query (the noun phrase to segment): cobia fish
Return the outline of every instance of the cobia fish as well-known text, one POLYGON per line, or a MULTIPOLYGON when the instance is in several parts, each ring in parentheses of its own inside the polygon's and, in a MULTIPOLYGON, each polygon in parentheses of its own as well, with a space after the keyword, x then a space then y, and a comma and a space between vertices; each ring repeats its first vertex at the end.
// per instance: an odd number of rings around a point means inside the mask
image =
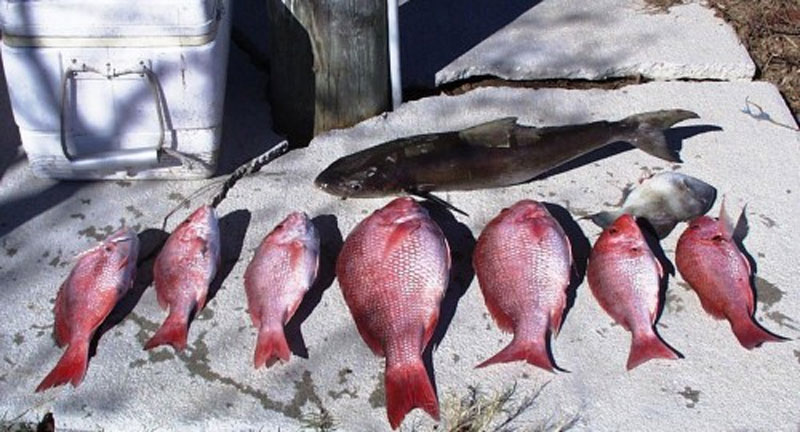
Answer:
POLYGON ((257 369, 265 365, 270 366, 278 360, 289 361, 290 351, 284 333, 284 325, 291 319, 316 277, 319 262, 320 242, 319 236, 313 224, 306 214, 301 212, 293 212, 275 227, 263 240, 257 250, 244 275, 244 283, 247 296, 249 313, 254 326, 259 330, 254 358, 254 365, 257 369))
POLYGON ((145 345, 145 349, 150 349, 167 343, 177 350, 183 350, 187 344, 189 320, 204 308, 209 286, 214 278, 220 262, 220 236, 217 218, 213 208, 207 205, 199 208, 178 226, 169 237, 155 261, 153 269, 153 277, 159 305, 164 309, 169 309, 169 315, 155 334, 145 345))
POLYGON ((336 272, 342 292, 362 338, 375 354, 386 358, 385 388, 388 419, 392 428, 396 429, 411 409, 421 407, 435 419, 439 418, 438 401, 422 360, 422 352, 428 344, 438 321, 440 304, 445 292, 449 277, 450 257, 448 245, 441 230, 422 207, 411 198, 405 197, 394 200, 359 223, 346 239, 337 261, 336 272))
POLYGON ((587 270, 587 278, 591 291, 602 307, 617 323, 632 333, 632 343, 627 363, 628 371, 653 358, 678 359, 678 354, 661 340, 656 333, 654 326, 659 307, 659 297, 660 281, 663 276, 663 269, 649 247, 633 216, 624 213, 609 227, 605 229, 596 242, 590 254, 587 270))
POLYGON ((697 294, 704 309, 716 319, 727 319, 741 345, 748 349, 760 346, 764 342, 777 342, 786 340, 763 329, 753 318, 755 307, 753 291, 750 284, 751 269, 749 263, 734 241, 734 225, 725 211, 725 205, 723 201, 718 221, 704 215, 692 221, 679 239, 676 250, 676 265, 681 275, 697 294))
POLYGON ((374 197, 405 193, 426 196, 432 191, 469 190, 507 186, 528 181, 573 159, 614 142, 625 141, 652 155, 670 161, 681 161, 666 143, 663 130, 679 122, 699 117, 694 112, 676 109, 644 113, 631 116, 617 122, 601 121, 577 125, 539 128, 519 125, 514 117, 495 120, 463 130, 405 137, 381 144, 338 159, 318 175, 314 184, 328 193, 341 197, 374 197))
POLYGON ((135 275, 139 244, 137 235, 131 228, 123 228, 111 235, 95 247, 82 253, 69 275, 60 287, 56 297, 54 309, 55 321, 54 330, 56 343, 60 347, 67 345, 67 349, 52 371, 46 376, 36 389, 37 392, 70 382, 75 388, 82 382, 88 367, 89 346, 94 333, 133 284, 135 275))
POLYGON ((557 335, 566 301, 566 290, 569 283, 572 260, 570 243, 562 228, 542 204, 531 200, 523 200, 504 210, 489 223, 478 238, 473 257, 473 263, 486 304, 492 316, 502 330, 515 333, 512 342, 496 355, 480 364, 479 368, 495 363, 524 360, 533 365, 552 371, 554 367, 547 351, 547 331, 557 335))
POLYGON ((601 212, 591 216, 592 221, 602 227, 608 226, 622 214, 630 214, 639 218, 644 218, 655 230, 659 238, 664 238, 673 230, 677 223, 691 220, 708 212, 715 202, 716 196, 716 188, 696 178, 677 172, 664 172, 656 175, 650 175, 640 180, 640 185, 625 195, 623 204, 619 210, 601 212))

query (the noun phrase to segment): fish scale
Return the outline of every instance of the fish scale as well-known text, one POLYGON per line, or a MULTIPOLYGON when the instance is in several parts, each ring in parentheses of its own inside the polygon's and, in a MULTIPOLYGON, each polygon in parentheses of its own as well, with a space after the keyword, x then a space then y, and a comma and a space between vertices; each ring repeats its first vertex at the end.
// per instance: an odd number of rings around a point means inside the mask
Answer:
POLYGON ((81 254, 67 279, 60 287, 55 302, 54 310, 55 320, 54 331, 57 344, 61 347, 67 345, 67 349, 52 371, 46 376, 37 388, 37 392, 69 382, 76 388, 82 381, 88 368, 89 343, 95 332, 132 285, 135 274, 139 245, 137 234, 131 228, 123 228, 111 235, 97 246, 81 254))
POLYGON ((478 366, 482 367, 495 363, 523 360, 547 370, 553 370, 554 366, 547 351, 547 332, 557 333, 566 300, 566 289, 570 280, 571 254, 569 241, 563 230, 542 204, 529 200, 522 200, 503 212, 492 220, 479 236, 473 257, 473 263, 487 307, 500 328, 514 333, 514 338, 509 345, 493 357, 478 366))
POLYGON ((756 348, 765 342, 779 342, 785 339, 766 330, 754 319, 755 305, 753 291, 750 285, 751 268, 747 260, 736 244, 733 237, 733 225, 725 211, 725 205, 723 201, 718 221, 704 215, 694 219, 680 237, 676 249, 676 265, 681 275, 697 294, 704 309, 716 319, 727 319, 741 345, 748 349, 756 348))
POLYGON ((254 366, 258 368, 265 365, 270 366, 278 360, 289 361, 290 353, 283 327, 292 317, 316 278, 319 265, 320 242, 318 232, 306 214, 301 212, 293 212, 274 228, 262 241, 248 266, 244 276, 244 282, 251 319, 258 332, 257 344, 254 356, 254 366))
POLYGON ((633 215, 623 214, 601 233, 590 254, 587 270, 587 278, 591 291, 602 307, 616 322, 632 333, 632 340, 630 352, 626 367, 630 370, 654 358, 675 359, 680 356, 659 338, 654 327, 659 304, 660 281, 663 276, 663 269, 648 245, 633 215))
POLYGON ((438 401, 422 360, 422 353, 429 342, 438 319, 440 303, 444 295, 449 275, 450 259, 447 243, 440 229, 417 202, 408 197, 396 199, 358 224, 344 242, 337 264, 337 276, 343 295, 361 336, 374 353, 386 357, 385 383, 387 412, 391 428, 397 428, 407 413, 415 407, 421 407, 435 419, 439 417, 438 401))
POLYGON ((170 344, 177 352, 186 348, 190 318, 198 313, 204 308, 209 287, 215 276, 220 263, 220 236, 217 217, 214 208, 204 205, 196 210, 173 231, 156 258, 153 268, 153 278, 159 304, 163 309, 169 309, 169 314, 163 324, 146 344, 144 349, 150 349, 161 345, 170 344))

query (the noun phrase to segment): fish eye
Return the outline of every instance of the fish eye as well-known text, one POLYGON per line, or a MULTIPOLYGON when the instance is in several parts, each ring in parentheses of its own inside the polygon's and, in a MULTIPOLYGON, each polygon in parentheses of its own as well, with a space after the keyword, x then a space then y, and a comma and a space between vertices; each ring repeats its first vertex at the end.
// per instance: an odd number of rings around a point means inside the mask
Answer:
POLYGON ((609 234, 617 234, 618 232, 619 231, 615 228, 611 228, 608 230, 609 234))
POLYGON ((349 186, 353 191, 359 191, 362 189, 362 185, 359 183, 354 183, 349 186))
POLYGON ((108 245, 104 247, 106 252, 110 252, 114 249, 110 246, 108 245))

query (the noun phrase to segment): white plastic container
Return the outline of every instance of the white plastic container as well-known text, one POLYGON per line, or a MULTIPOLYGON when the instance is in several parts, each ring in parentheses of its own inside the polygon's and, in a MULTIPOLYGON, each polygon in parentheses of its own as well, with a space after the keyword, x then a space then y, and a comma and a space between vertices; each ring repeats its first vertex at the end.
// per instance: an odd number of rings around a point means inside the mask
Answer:
POLYGON ((231 19, 231 0, 1 0, 0 5, 0 25, 3 31, 2 57, 13 113, 31 167, 36 176, 66 179, 204 178, 214 174, 220 144, 231 19))

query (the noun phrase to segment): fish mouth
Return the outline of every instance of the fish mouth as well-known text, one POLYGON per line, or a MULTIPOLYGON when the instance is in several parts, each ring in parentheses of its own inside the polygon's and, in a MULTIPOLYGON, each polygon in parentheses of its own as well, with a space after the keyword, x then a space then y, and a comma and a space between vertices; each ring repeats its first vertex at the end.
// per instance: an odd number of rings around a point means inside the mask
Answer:
POLYGON ((344 197, 340 189, 333 187, 332 182, 327 179, 326 172, 322 172, 314 181, 314 185, 319 189, 329 194, 341 197, 344 197))

